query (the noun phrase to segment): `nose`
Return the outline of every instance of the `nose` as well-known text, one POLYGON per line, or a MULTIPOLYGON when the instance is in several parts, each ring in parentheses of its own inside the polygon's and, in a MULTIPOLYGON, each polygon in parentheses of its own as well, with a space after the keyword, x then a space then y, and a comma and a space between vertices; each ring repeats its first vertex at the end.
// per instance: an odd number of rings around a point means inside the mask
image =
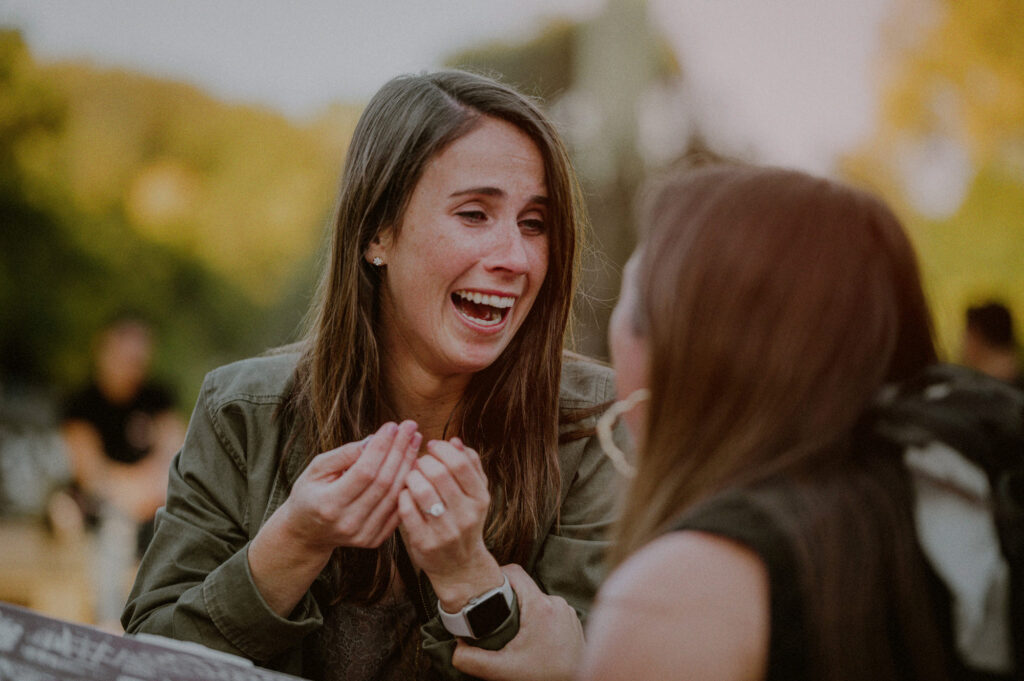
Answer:
POLYGON ((515 220, 511 220, 511 225, 504 221, 494 229, 494 242, 485 260, 485 265, 488 270, 503 271, 517 275, 525 273, 529 270, 529 260, 527 250, 526 237, 521 231, 518 224, 515 220))

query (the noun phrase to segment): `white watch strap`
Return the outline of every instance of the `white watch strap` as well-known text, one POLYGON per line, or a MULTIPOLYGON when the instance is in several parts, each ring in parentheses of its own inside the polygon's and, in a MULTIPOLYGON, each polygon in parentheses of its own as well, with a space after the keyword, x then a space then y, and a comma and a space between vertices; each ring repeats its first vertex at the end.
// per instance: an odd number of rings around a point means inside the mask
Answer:
POLYGON ((502 585, 473 598, 457 613, 449 613, 444 610, 439 600, 437 606, 438 613, 442 623, 446 630, 455 636, 474 638, 476 637, 471 627, 466 613, 477 604, 500 592, 511 610, 513 600, 513 591, 507 576, 504 576, 504 580, 502 585))

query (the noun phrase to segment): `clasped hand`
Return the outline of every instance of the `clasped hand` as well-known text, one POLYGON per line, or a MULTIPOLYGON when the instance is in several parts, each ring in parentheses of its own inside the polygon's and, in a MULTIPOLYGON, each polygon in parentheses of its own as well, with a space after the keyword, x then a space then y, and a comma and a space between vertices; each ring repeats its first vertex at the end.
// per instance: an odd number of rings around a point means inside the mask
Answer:
POLYGON ((467 577, 471 571, 498 570, 496 562, 486 549, 481 535, 490 501, 486 478, 478 454, 458 440, 428 442, 424 456, 417 457, 423 439, 414 421, 405 421, 400 424, 388 423, 362 442, 350 443, 316 456, 296 482, 286 504, 294 534, 308 551, 325 554, 340 546, 376 548, 401 525, 404 540, 414 563, 434 582, 454 582, 467 577))

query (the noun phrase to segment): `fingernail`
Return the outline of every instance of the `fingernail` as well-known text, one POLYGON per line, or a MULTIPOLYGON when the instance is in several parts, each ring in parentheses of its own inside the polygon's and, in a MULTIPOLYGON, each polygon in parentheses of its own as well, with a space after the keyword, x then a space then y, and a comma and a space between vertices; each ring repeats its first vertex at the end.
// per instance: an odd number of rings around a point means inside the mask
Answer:
POLYGON ((423 437, 421 433, 417 432, 413 436, 412 440, 410 444, 410 449, 417 451, 421 445, 423 437))
POLYGON ((395 434, 398 430, 399 425, 393 422, 389 422, 385 427, 385 432, 390 435, 395 434))

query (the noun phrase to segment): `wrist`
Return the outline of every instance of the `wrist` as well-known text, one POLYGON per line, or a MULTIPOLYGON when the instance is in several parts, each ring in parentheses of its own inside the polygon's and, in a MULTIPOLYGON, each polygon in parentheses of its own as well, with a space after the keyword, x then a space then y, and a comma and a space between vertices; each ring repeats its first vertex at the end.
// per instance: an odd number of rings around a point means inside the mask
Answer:
POLYGON ((302 531, 302 524, 293 522, 288 501, 275 511, 254 538, 253 543, 259 542, 282 557, 291 556, 293 561, 304 563, 308 565, 319 564, 321 568, 325 566, 331 555, 334 547, 315 540, 302 531))
POLYGON ((447 612, 439 601, 438 608, 438 615, 444 628, 453 635, 462 638, 481 639, 492 635, 511 617, 514 600, 514 593, 508 577, 504 575, 502 584, 498 587, 487 591, 470 600, 460 611, 453 613, 447 612))
POLYGON ((487 552, 486 558, 472 564, 457 572, 440 575, 428 575, 433 589, 438 598, 439 603, 447 612, 458 612, 471 600, 490 590, 500 587, 504 582, 505 577, 496 560, 487 552))

